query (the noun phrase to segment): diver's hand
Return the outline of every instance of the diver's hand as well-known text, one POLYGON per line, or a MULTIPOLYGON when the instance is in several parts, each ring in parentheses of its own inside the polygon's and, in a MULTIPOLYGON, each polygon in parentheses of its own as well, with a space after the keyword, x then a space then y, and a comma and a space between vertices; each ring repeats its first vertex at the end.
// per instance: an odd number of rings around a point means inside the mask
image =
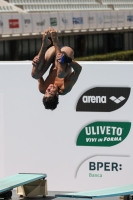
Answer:
POLYGON ((32 65, 36 67, 37 67, 37 66, 40 62, 40 58, 37 54, 37 56, 35 56, 32 62, 32 65))
POLYGON ((50 27, 49 30, 49 34, 50 32, 51 38, 53 43, 57 43, 58 41, 58 35, 56 31, 55 29, 54 31, 54 29, 50 27))
POLYGON ((42 38, 42 44, 46 47, 48 47, 51 43, 51 42, 48 38, 49 34, 49 30, 45 30, 47 31, 44 31, 42 38))

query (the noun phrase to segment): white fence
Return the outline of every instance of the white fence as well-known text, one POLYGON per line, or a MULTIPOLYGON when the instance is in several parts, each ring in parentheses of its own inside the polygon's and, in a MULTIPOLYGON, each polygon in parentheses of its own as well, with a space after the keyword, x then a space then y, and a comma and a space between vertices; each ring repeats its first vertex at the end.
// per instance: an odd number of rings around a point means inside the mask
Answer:
POLYGON ((0 14, 0 33, 1 35, 8 34, 13 34, 40 33, 44 31, 46 29, 51 26, 56 30, 61 31, 86 30, 103 30, 103 31, 107 29, 126 29, 133 28, 133 10, 129 11, 102 11, 96 12, 98 11, 71 12, 67 12, 45 13, 33 13, 29 14, 29 13, 26 14, 20 13, 0 14))
MULTIPOLYGON (((46 173, 48 181, 48 191, 83 191, 120 186, 133 183, 132 176, 133 178, 133 131, 132 127, 133 117, 133 95, 132 90, 133 84, 133 80, 132 76, 133 72, 133 63, 109 62, 79 62, 82 67, 82 71, 76 83, 70 93, 64 96, 59 96, 59 105, 55 111, 45 110, 42 102, 43 94, 39 93, 37 80, 31 78, 31 70, 32 66, 31 61, 27 62, 0 62, 0 154, 1 158, 0 173, 0 178, 19 173, 46 173), (77 104, 82 95, 90 97, 92 101, 87 103, 80 102, 80 110, 87 106, 86 111, 76 111, 77 104), (96 102, 95 97, 103 97, 104 102, 100 101, 96 102), (88 107, 92 111, 87 111, 88 107), (85 132, 87 126, 87 132, 85 132), (102 111, 97 111, 99 109, 102 111)), ((48 76, 44 74, 44 79, 48 76)))

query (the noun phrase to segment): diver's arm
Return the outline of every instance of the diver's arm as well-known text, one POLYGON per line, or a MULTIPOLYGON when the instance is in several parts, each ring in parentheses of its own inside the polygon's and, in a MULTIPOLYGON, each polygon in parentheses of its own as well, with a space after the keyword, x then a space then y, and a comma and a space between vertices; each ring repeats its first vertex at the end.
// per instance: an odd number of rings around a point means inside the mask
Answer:
POLYGON ((38 79, 38 88, 40 92, 44 94, 46 89, 45 82, 43 78, 44 77, 42 77, 38 79))
POLYGON ((73 61, 69 63, 70 65, 73 69, 75 73, 80 74, 80 73, 82 69, 81 65, 79 65, 76 61, 72 60, 73 61))

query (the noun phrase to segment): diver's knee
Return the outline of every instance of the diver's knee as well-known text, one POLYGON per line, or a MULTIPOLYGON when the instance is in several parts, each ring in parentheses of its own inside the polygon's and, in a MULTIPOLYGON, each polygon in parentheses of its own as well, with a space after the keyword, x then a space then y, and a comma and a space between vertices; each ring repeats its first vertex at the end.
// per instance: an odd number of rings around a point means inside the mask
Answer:
POLYGON ((32 72, 31 73, 32 78, 37 79, 41 78, 36 74, 37 73, 32 72))
POLYGON ((61 51, 66 53, 66 55, 72 59, 74 59, 74 52, 72 48, 67 46, 63 47, 62 47, 61 51))

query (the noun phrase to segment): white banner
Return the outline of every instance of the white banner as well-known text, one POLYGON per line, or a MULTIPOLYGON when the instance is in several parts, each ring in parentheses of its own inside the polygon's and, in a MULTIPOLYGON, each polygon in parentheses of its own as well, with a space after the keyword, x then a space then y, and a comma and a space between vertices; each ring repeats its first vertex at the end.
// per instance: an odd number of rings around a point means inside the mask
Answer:
POLYGON ((125 20, 124 27, 125 27, 129 28, 131 23, 131 20, 133 20, 133 15, 132 17, 130 11, 124 11, 124 18, 125 16, 124 22, 125 20))
POLYGON ((61 31, 65 30, 66 25, 68 22, 66 21, 69 21, 65 19, 65 13, 63 12, 59 12, 59 30, 63 30, 61 31))
POLYGON ((109 11, 104 11, 103 16, 104 14, 104 28, 111 28, 111 12, 109 11))
POLYGON ((49 13, 39 13, 41 14, 42 28, 42 32, 49 28, 50 26, 50 17, 49 13))
POLYGON ((89 21, 89 29, 96 29, 97 27, 97 19, 96 12, 89 12, 88 23, 89 21))
POLYGON ((82 29, 89 29, 89 22, 88 17, 89 19, 88 11, 84 11, 84 13, 82 10, 81 15, 83 19, 83 22, 82 29))
POLYGON ((106 156, 105 154, 101 156, 93 156, 83 161, 77 170, 75 175, 76 177, 76 182, 77 180, 79 187, 82 179, 86 184, 87 185, 85 190, 88 191, 90 190, 90 187, 88 187, 90 184, 95 185, 95 189, 99 189, 99 188, 103 189, 107 188, 111 186, 112 187, 129 184, 130 183, 132 183, 130 177, 127 177, 128 172, 130 172, 131 177, 133 174, 132 170, 133 164, 131 159, 132 158, 127 155, 128 156, 110 155, 106 156), (122 181, 122 178, 125 181, 121 185, 120 180, 122 181), (108 179, 110 183, 109 185, 107 182, 107 181, 108 179), (105 178, 106 176, 106 180, 105 182, 105 178), (107 183, 107 184, 106 186, 105 183, 107 183), (103 183, 102 181, 103 179, 103 183))
POLYGON ((0 15, 0 34, 2 34, 3 30, 3 21, 1 13, 0 15))
POLYGON ((12 21, 12 17, 11 13, 9 14, 2 14, 3 28, 3 34, 12 34, 13 33, 14 21, 13 19, 12 21))
POLYGON ((41 18, 41 14, 39 13, 32 13, 31 15, 32 19, 33 33, 38 33, 43 31, 43 28, 42 28, 45 24, 45 20, 42 20, 41 18))
POLYGON ((128 19, 130 22, 130 27, 133 27, 133 10, 131 11, 130 12, 130 17, 128 19))
POLYGON ((22 30, 23 28, 23 33, 32 33, 32 28, 33 30, 32 25, 32 21, 31 14, 27 13, 21 15, 22 23, 22 28, 23 26, 22 30))
POLYGON ((118 27, 122 29, 124 28, 124 24, 125 20, 124 11, 120 11, 116 14, 118 14, 118 27))
POLYGON ((118 22, 117 19, 118 21, 117 16, 117 12, 115 11, 110 11, 111 15, 111 28, 117 28, 118 24, 118 22))
POLYGON ((64 20, 65 22, 65 30, 73 30, 73 25, 74 27, 73 23, 72 18, 72 13, 71 12, 67 13, 69 12, 65 12, 64 20))
POLYGON ((85 29, 103 29, 103 30, 107 28, 119 28, 124 29, 124 27, 133 27, 133 12, 132 10, 130 11, 101 11, 95 12, 97 11, 92 11, 86 12, 88 11, 80 12, 70 12, 48 13, 34 13, 30 14, 26 13, 26 14, 21 13, 21 14, 16 13, 10 14, 1 14, 0 21, 0 33, 5 34, 26 33, 38 33, 42 32, 46 29, 47 29, 51 26, 56 30, 62 30, 60 31, 80 29, 78 30, 85 29))
POLYGON ((11 26, 13 30, 13 34, 23 33, 22 32, 22 24, 21 17, 21 13, 12 13, 12 19, 10 21, 10 28, 11 26))
POLYGON ((100 13, 100 11, 96 13, 97 17, 97 28, 100 29, 104 28, 104 15, 102 11, 100 13))
POLYGON ((81 31, 84 21, 83 17, 81 16, 81 12, 73 12, 72 15, 72 17, 73 29, 80 29, 81 31))
POLYGON ((53 13, 51 12, 49 16, 50 23, 50 27, 53 27, 56 31, 59 30, 59 22, 58 13, 53 13))
MULTIPOLYGON (((78 62, 82 66, 82 70, 76 83, 72 89, 68 94, 59 97, 59 103, 54 111, 45 109, 42 102, 43 94, 39 92, 37 81, 31 77, 31 70, 32 66, 31 62, 14 62, 6 63, 0 62, 0 90, 4 96, 4 124, 6 128, 4 132, 6 140, 3 142, 6 149, 5 170, 5 176, 23 172, 24 173, 46 173, 48 181, 49 191, 83 191, 120 186, 132 183, 133 171, 133 147, 132 143, 133 139, 132 129, 133 117, 133 95, 132 90, 133 84, 133 80, 132 76, 133 72, 133 62, 129 63, 113 62, 78 62), (17 162, 20 158, 25 162, 17 162), (19 86, 18 80, 13 77, 19 77, 19 86)), ((45 80, 48 75, 49 69, 43 77, 45 80)))
POLYGON ((3 104, 4 98, 3 100, 3 95, 4 94, 0 93, 0 178, 4 178, 5 168, 4 169, 5 165, 4 167, 5 162, 4 157, 5 157, 5 153, 4 149, 5 147, 4 142, 5 144, 4 135, 4 123, 3 108, 3 104))

